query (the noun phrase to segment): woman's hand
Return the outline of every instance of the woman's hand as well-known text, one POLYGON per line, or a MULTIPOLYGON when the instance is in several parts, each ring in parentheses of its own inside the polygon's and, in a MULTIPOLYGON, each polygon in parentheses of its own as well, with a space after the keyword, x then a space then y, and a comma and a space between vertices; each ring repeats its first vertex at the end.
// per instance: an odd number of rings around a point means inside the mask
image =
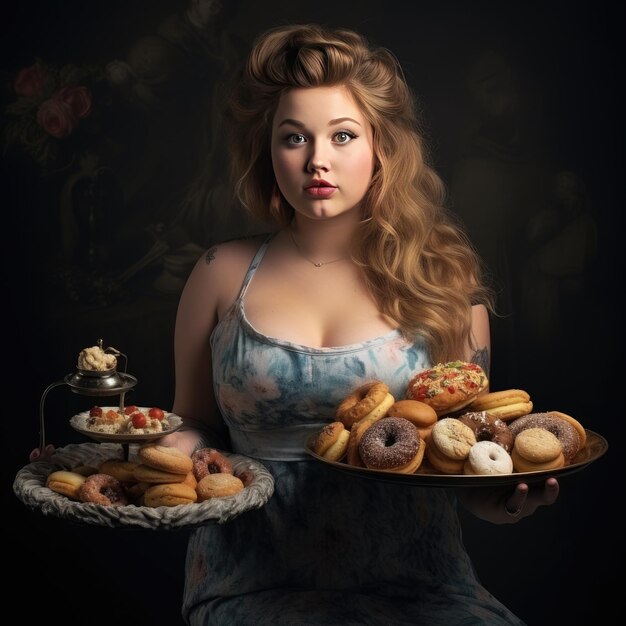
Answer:
POLYGON ((513 491, 492 490, 468 488, 459 494, 459 498, 470 512, 481 519, 499 524, 515 523, 533 514, 538 507, 550 505, 557 500, 559 492, 559 484, 555 478, 548 478, 543 485, 530 487, 525 483, 518 483, 513 491))
POLYGON ((200 435, 196 431, 190 430, 186 430, 184 431, 179 431, 166 435, 158 440, 157 443, 164 446, 175 447, 177 448, 189 456, 191 456, 193 452, 200 440, 200 435))
POLYGON ((55 450, 53 444, 48 444, 43 451, 39 447, 32 450, 29 456, 30 463, 32 462, 50 459, 55 450))

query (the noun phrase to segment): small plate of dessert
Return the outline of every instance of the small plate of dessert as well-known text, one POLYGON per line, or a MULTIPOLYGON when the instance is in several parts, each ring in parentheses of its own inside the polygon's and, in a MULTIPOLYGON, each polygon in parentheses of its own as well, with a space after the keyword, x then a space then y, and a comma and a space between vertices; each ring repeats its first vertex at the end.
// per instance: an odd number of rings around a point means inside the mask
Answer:
POLYGON ((70 419, 70 425, 78 432, 94 440, 101 442, 124 443, 138 443, 158 439, 179 429, 183 424, 182 418, 158 407, 139 407, 135 405, 130 405, 123 408, 111 406, 94 406, 90 410, 79 413, 70 419))

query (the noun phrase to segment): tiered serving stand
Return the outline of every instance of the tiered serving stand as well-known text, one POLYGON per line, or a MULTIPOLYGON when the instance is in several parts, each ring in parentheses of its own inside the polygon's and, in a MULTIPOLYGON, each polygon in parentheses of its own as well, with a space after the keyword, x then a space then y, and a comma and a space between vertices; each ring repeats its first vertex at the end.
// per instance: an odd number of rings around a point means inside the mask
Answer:
MULTIPOLYGON (((118 396, 117 407, 123 412, 125 394, 137 384, 137 379, 126 372, 128 360, 125 354, 114 348, 102 348, 102 339, 97 344, 107 353, 123 359, 123 370, 90 371, 78 368, 60 380, 49 385, 42 394, 40 402, 40 430, 39 447, 42 453, 41 459, 27 465, 17 472, 13 485, 14 494, 27 506, 44 514, 84 524, 117 528, 136 528, 166 530, 192 528, 210 523, 224 523, 252 509, 263 507, 274 491, 274 479, 265 466, 255 459, 223 451, 229 457, 236 475, 245 476, 246 488, 234 496, 210 499, 199 503, 157 508, 132 505, 115 507, 71 500, 45 487, 47 478, 52 471, 62 469, 71 470, 80 465, 99 466, 103 461, 113 458, 132 460, 131 445, 158 439, 177 430, 183 425, 182 418, 171 413, 166 413, 169 429, 156 433, 100 433, 86 428, 87 412, 73 416, 69 421, 72 428, 99 443, 71 444, 55 450, 51 458, 44 456, 46 445, 44 406, 47 395, 55 387, 66 385, 76 394, 101 398, 118 396)), ((101 407, 105 410, 116 407, 101 407)))
MULTIPOLYGON (((118 360, 121 356, 124 361, 124 370, 119 372, 117 368, 103 371, 94 371, 77 368, 75 372, 67 374, 64 378, 49 385, 44 391, 40 400, 40 417, 39 448, 43 455, 46 445, 44 408, 46 397, 51 390, 62 385, 68 385, 73 393, 86 396, 102 397, 119 396, 119 411, 123 412, 125 394, 137 384, 137 378, 127 373, 128 358, 125 354, 112 347, 103 348, 103 339, 98 339, 98 345, 106 354, 113 354, 118 360)), ((117 435, 114 440, 125 445, 133 441, 137 441, 137 436, 126 438, 122 435, 117 435)), ((86 430, 81 430, 82 433, 98 441, 102 441, 101 433, 97 433, 86 430)))

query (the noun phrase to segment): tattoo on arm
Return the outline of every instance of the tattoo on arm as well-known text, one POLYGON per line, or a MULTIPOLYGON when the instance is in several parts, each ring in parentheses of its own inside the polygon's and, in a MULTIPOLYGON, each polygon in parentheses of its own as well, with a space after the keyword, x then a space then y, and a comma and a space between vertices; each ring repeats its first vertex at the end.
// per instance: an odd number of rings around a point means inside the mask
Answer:
POLYGON ((215 254, 217 250, 217 246, 214 246, 207 251, 205 255, 205 262, 207 265, 211 263, 215 258, 215 254))
POLYGON ((473 354, 470 361, 471 362, 480 366, 489 378, 489 362, 490 364, 489 352, 486 347, 482 347, 477 349, 473 354))

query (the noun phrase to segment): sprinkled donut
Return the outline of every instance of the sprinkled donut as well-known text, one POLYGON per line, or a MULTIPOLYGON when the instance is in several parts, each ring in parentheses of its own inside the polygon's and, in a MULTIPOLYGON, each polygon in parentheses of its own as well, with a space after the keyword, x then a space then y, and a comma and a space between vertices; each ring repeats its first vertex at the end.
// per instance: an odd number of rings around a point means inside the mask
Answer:
POLYGON ((197 481, 199 481, 209 474, 224 473, 233 474, 233 468, 228 458, 213 448, 203 448, 194 452, 191 457, 193 464, 193 473, 197 481))
POLYGON ((388 417, 379 420, 364 432, 359 445, 359 453, 365 466, 371 469, 394 471, 408 467, 416 457, 423 456, 423 450, 424 446, 414 425, 404 418, 388 417))
POLYGON ((513 434, 514 438, 523 431, 530 428, 542 428, 549 431, 557 437, 561 445, 566 464, 569 463, 578 452, 581 445, 580 438, 576 429, 572 424, 562 419, 553 416, 548 413, 534 413, 518 418, 509 424, 509 428, 513 434))
POLYGON ((505 474, 509 474, 513 472, 513 462, 511 457, 507 451, 499 444, 494 441, 486 440, 481 440, 471 447, 467 460, 464 466, 464 473, 469 474, 490 475, 505 474))
POLYGON ((128 502, 121 482, 115 478, 106 474, 98 473, 90 475, 80 487, 78 493, 79 499, 83 502, 87 502, 94 503, 106 506, 126 506, 128 502))
POLYGON ((500 419, 492 415, 487 411, 469 412, 462 414, 458 419, 473 430, 477 441, 492 441, 502 447, 506 452, 510 452, 512 448, 514 439, 513 434, 507 424, 500 419))

